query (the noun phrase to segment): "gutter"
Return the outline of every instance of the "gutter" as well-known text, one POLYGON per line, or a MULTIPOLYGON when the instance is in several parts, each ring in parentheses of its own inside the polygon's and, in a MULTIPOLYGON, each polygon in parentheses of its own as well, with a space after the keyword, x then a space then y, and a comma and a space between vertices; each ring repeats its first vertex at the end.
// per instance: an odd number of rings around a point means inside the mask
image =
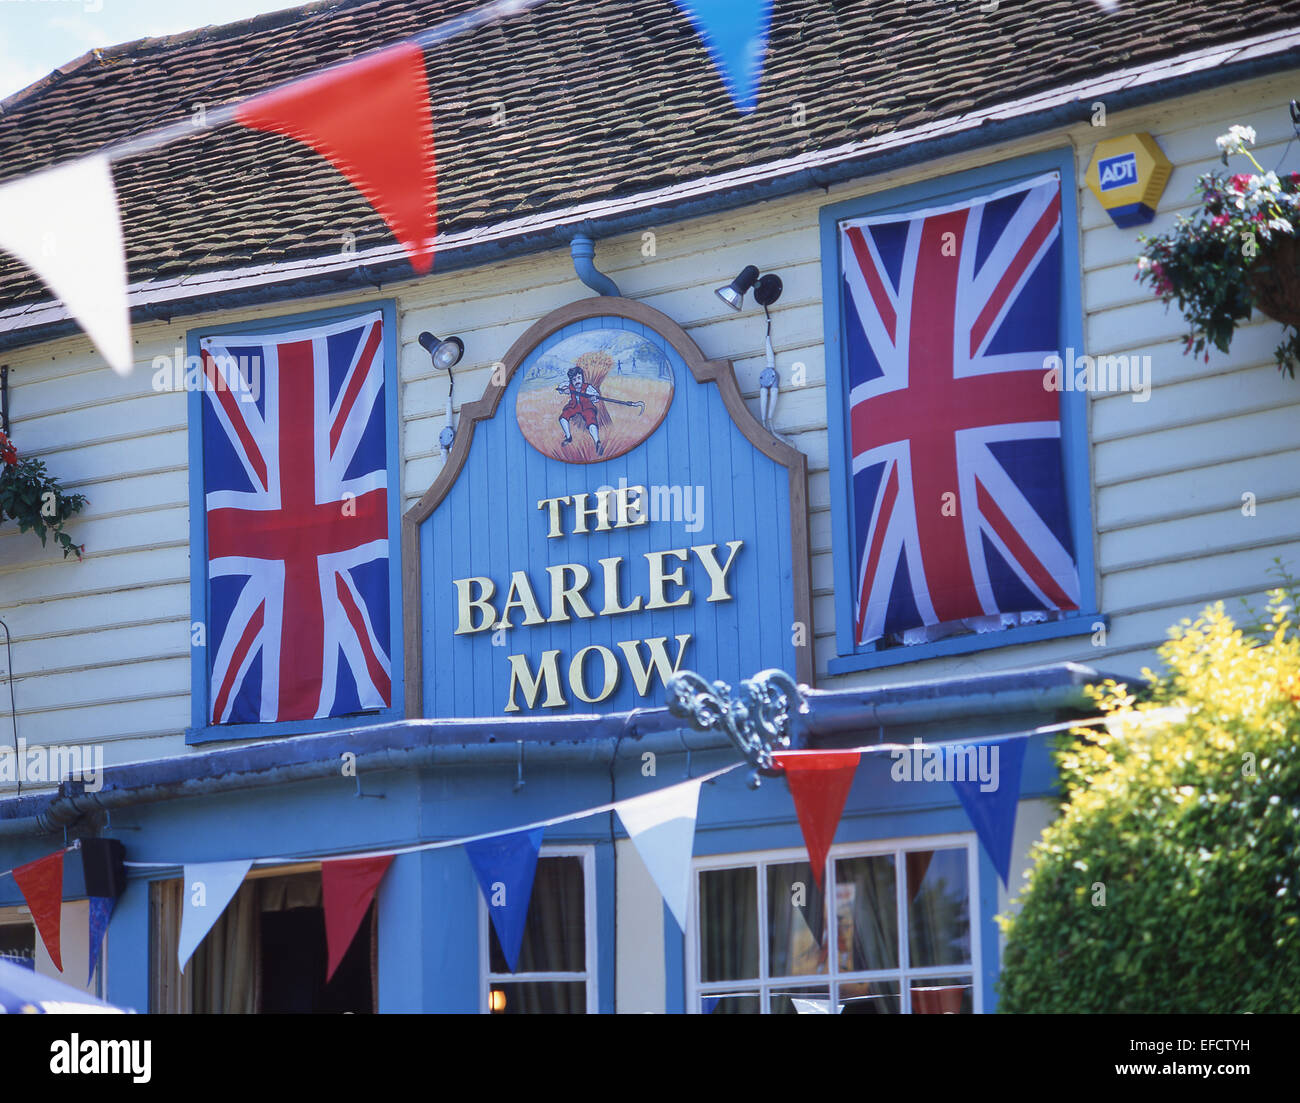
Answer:
MULTIPOLYGON (((86 817, 130 806, 339 777, 341 755, 355 754, 358 773, 464 766, 514 765, 523 753, 548 765, 609 766, 612 760, 640 757, 646 750, 659 754, 724 750, 734 747, 723 731, 696 731, 663 707, 596 716, 450 720, 411 719, 323 734, 296 736, 106 768, 98 792, 86 792, 84 782, 65 780, 56 792, 0 800, 0 837, 41 835, 62 831, 86 817)), ((1069 663, 1029 670, 850 691, 806 691, 807 713, 794 719, 792 745, 797 748, 829 745, 849 735, 860 744, 882 741, 883 729, 951 720, 1086 708, 1084 686, 1104 676, 1088 667, 1069 663)))
MULTIPOLYGON (((1286 31, 1214 46, 916 128, 620 199, 611 199, 439 237, 436 256, 438 273, 486 265, 568 246, 576 233, 602 237, 633 233, 671 222, 737 209, 754 203, 881 174, 1090 120, 1093 102, 1101 98, 1111 113, 1300 67, 1300 31, 1286 31)), ((219 272, 139 284, 131 291, 133 324, 358 290, 370 291, 383 284, 413 281, 403 249, 394 245, 370 250, 345 262, 338 258, 311 258, 234 272, 219 272), (194 292, 205 284, 217 289, 194 292)), ((22 305, 0 313, 0 353, 81 332, 57 301, 22 305)))

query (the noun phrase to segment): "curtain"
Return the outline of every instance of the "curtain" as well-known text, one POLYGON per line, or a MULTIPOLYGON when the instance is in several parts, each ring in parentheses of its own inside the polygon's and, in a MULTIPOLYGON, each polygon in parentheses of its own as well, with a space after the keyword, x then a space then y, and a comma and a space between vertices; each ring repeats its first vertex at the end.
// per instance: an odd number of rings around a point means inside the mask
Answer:
MULTIPOLYGON (((583 972, 585 968, 585 901, 582 860, 575 856, 540 858, 538 865, 524 931, 517 971, 521 973, 552 972, 583 972)), ((505 991, 507 1013, 582 1013, 586 1011, 586 986, 584 982, 514 983, 500 981, 491 986, 505 991)), ((492 973, 505 974, 507 969, 494 929, 490 929, 492 973)))
POLYGON ((840 970, 856 971, 895 968, 898 964, 898 934, 895 861, 893 855, 877 855, 839 860, 836 865, 838 946, 840 970))
POLYGON ((969 903, 967 881, 967 854, 963 848, 909 853, 907 857, 909 880, 909 949, 911 966, 920 967, 970 963, 969 903), (914 872, 921 873, 914 886, 911 882, 914 872))
POLYGON ((196 951, 187 969, 191 975, 193 1011, 203 1013, 253 1014, 259 1009, 258 981, 260 974, 260 881, 246 880, 196 951))
POLYGON ((707 870, 700 874, 700 906, 701 978, 704 982, 752 979, 758 978, 757 868, 750 866, 731 869, 707 870))
POLYGON ((150 918, 151 958, 152 962, 149 1010, 156 1014, 170 1014, 187 1013, 191 1010, 190 985, 178 970, 177 955, 182 907, 182 882, 178 880, 166 880, 150 883, 150 918))
POLYGON ((827 972, 824 889, 818 888, 813 878, 811 864, 806 862, 767 866, 767 900, 769 943, 769 975, 774 977, 812 975, 827 972))

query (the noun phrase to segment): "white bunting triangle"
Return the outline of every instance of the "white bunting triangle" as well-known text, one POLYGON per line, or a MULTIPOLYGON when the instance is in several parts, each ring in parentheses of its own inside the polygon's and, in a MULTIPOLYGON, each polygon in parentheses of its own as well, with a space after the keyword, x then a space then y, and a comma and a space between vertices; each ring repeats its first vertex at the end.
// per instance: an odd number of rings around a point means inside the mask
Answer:
POLYGON ((183 893, 183 907, 178 950, 179 969, 183 973, 189 959, 237 892, 252 864, 250 859, 218 862, 186 864, 184 868, 183 893))
POLYGON ((677 922, 685 933, 687 926, 687 906, 690 889, 692 855, 701 779, 694 779, 652 793, 618 802, 615 808, 624 827, 677 922))
POLYGON ((102 156, 92 156, 0 185, 0 247, 28 265, 61 301, 115 371, 124 375, 130 373, 132 358, 125 259, 117 197, 109 162, 102 156))

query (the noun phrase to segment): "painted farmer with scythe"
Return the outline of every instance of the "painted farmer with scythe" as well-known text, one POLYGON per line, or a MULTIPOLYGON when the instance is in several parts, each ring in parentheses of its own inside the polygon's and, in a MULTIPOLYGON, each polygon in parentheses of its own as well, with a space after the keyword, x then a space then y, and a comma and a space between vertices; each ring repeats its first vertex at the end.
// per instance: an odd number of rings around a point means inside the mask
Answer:
POLYGON ((644 412, 644 402, 629 402, 608 398, 600 394, 600 384, 614 364, 613 358, 606 352, 597 350, 580 355, 567 373, 568 383, 556 387, 556 391, 567 396, 567 401, 559 415, 559 423, 564 434, 563 446, 569 446, 573 441, 571 421, 576 420, 582 423, 594 441, 597 457, 604 454, 604 444, 600 437, 600 427, 609 425, 612 421, 607 404, 635 407, 639 413, 644 412))

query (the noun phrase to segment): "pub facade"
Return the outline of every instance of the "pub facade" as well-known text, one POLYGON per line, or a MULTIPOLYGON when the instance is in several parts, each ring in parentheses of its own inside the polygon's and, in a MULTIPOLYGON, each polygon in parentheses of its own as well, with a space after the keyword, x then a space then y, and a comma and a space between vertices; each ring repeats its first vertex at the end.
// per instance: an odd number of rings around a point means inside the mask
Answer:
MULTIPOLYGON (((1296 556, 1294 430, 1300 392, 1271 363, 1277 324, 1252 318, 1228 353, 1184 357, 1182 324, 1132 279, 1139 235, 1172 223, 1229 125, 1254 126, 1258 155, 1292 170, 1298 29, 1270 4, 1248 34, 1206 9, 1194 42, 1193 17, 1060 3, 1059 50, 1088 53, 1038 88, 992 87, 946 104, 944 86, 981 78, 980 61, 933 59, 925 81, 897 84, 862 4, 832 35, 830 3, 777 4, 757 114, 735 119, 684 21, 613 1, 588 5, 623 35, 629 90, 605 108, 599 73, 554 61, 609 34, 538 9, 483 35, 480 56, 539 74, 529 93, 476 86, 450 58, 430 58, 441 219, 433 273, 418 276, 354 192, 283 139, 196 132, 190 154, 245 155, 258 169, 194 192, 197 169, 132 164, 119 178, 131 273, 133 371, 120 377, 16 261, 0 270, 0 344, 9 437, 89 501, 68 529, 85 553, 65 560, 10 524, 0 526, 0 613, 8 629, 15 754, 0 760, 0 871, 65 851, 58 964, 14 877, 0 877, 0 950, 122 1006, 153 1012, 989 1013, 997 1010, 998 924, 1059 801, 1051 752, 1058 733, 1094 716, 1084 687, 1105 677, 1137 679, 1171 624, 1213 600, 1258 597, 1275 563, 1296 556), (1090 179, 1100 143, 1133 136, 1168 162, 1148 223, 1121 224, 1090 179), (974 826, 970 795, 922 765, 925 746, 1001 748, 1010 795, 997 845, 974 826), (862 750, 819 863, 785 775, 801 753, 862 750), (331 928, 330 863, 383 860, 344 937, 331 928), (677 786, 697 803, 642 832, 628 803, 677 786), (658 834, 689 821, 692 834, 679 892, 658 834), (548 113, 574 110, 561 165, 544 162, 548 113), (605 185, 583 143, 618 149, 634 168, 605 185), (96 919, 100 857, 121 871, 108 919, 96 919), (77 750, 77 775, 29 769, 50 747, 77 750), (675 60, 647 69, 636 48, 663 33, 675 60), (198 231, 246 210, 227 247, 198 231), (519 193, 492 159, 519 164, 519 193)), ((352 55, 433 22, 446 4, 390 3, 369 27, 297 11, 118 48, 131 65, 80 64, 4 103, 0 149, 45 126, 72 127, 81 151, 106 135, 59 110, 88 91, 129 97, 136 81, 259 46, 282 59, 233 77, 228 99, 310 69, 313 44, 352 55)), ((888 15, 923 45, 946 8, 888 15)), ((989 16, 963 13, 951 31, 978 43, 989 16)), ((170 110, 189 111, 184 87, 162 81, 170 110)))

